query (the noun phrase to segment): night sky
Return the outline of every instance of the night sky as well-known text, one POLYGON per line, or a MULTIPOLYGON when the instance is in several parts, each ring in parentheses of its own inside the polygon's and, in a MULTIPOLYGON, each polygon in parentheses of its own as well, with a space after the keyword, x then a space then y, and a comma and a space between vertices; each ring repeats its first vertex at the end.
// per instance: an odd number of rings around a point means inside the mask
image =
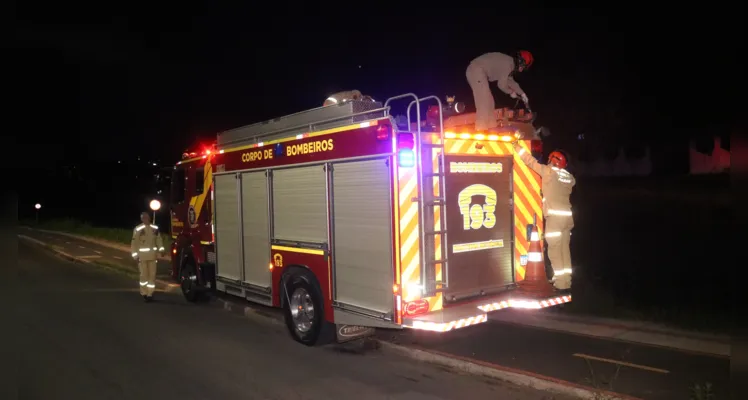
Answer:
MULTIPOLYGON (((67 2, 52 6, 27 5, 17 7, 12 79, 20 86, 15 101, 25 112, 21 143, 40 146, 45 166, 78 161, 110 161, 139 156, 171 164, 187 146, 209 140, 222 130, 320 106, 329 93, 355 88, 378 99, 411 91, 423 96, 454 94, 472 110, 472 96, 464 74, 470 59, 489 51, 513 52, 524 48, 535 54, 535 66, 517 79, 528 94, 539 123, 552 129, 551 145, 565 147, 582 132, 589 142, 618 145, 720 134, 729 130, 729 109, 735 105, 730 94, 740 80, 730 75, 737 67, 731 64, 742 50, 741 28, 726 22, 729 14, 708 10, 635 11, 610 9, 565 10, 506 8, 456 10, 431 2, 412 7, 349 3, 347 15, 316 7, 283 5, 283 11, 253 6, 219 9, 182 3, 167 7, 71 5, 67 2)), ((515 103, 493 86, 498 106, 510 106, 515 103)))

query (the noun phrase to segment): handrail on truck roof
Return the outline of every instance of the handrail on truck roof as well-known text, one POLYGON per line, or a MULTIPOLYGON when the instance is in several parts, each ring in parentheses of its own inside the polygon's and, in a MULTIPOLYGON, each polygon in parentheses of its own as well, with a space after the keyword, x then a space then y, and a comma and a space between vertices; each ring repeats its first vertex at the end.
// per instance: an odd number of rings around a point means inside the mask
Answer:
POLYGON ((288 132, 303 133, 313 132, 317 130, 333 129, 338 126, 326 126, 322 127, 319 125, 330 125, 350 119, 352 123, 383 118, 391 118, 391 109, 390 102, 397 99, 408 97, 418 98, 413 92, 388 98, 383 105, 379 102, 359 101, 351 101, 332 106, 326 106, 304 111, 270 120, 228 130, 218 134, 217 143, 220 148, 224 148, 241 144, 256 144, 270 137, 281 135, 288 132), (272 125, 280 125, 281 127, 264 132, 262 130, 266 128, 272 128, 272 125), (328 116, 332 114, 339 114, 328 118, 318 118, 328 116), (292 126, 282 126, 289 123, 292 126))

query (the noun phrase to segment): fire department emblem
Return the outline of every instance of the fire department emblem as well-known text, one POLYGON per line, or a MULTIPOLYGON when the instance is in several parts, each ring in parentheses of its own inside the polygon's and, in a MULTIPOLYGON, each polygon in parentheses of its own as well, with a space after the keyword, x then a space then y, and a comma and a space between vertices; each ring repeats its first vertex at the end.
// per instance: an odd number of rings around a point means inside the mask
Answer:
POLYGON ((192 225, 196 224, 196 213, 194 207, 195 206, 190 205, 188 212, 188 220, 190 225, 192 225))
POLYGON ((283 258, 281 254, 277 253, 273 255, 273 263, 275 267, 282 267, 283 265, 283 258))

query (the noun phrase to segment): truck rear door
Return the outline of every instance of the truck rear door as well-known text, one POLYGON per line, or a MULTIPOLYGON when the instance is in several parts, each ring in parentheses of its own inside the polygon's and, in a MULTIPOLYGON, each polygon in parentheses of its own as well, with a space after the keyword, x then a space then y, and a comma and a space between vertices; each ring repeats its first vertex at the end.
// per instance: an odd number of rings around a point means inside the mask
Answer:
POLYGON ((445 301, 457 301, 467 298, 501 291, 514 282, 513 260, 512 197, 512 156, 497 156, 452 154, 445 156, 446 170, 445 189, 447 209, 447 224, 449 244, 447 255, 449 262, 449 270, 448 287, 444 294, 445 301))

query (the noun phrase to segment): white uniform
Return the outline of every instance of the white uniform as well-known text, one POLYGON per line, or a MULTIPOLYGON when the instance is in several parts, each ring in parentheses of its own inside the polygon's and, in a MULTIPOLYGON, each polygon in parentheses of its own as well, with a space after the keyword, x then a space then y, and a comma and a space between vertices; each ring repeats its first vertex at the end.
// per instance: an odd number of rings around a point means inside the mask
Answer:
POLYGON ((546 219, 544 235, 548 246, 548 254, 554 273, 554 286, 562 290, 569 289, 571 285, 572 266, 570 252, 570 237, 574 224, 570 201, 571 192, 576 182, 574 176, 564 169, 541 164, 523 148, 518 150, 520 157, 525 164, 542 177, 543 212, 546 219))
POLYGON ((497 127, 498 123, 494 115, 495 101, 490 89, 489 82, 496 82, 501 91, 510 95, 524 97, 525 93, 513 78, 512 73, 515 69, 515 62, 513 57, 502 53, 494 52, 484 54, 476 58, 471 62, 466 71, 466 76, 473 92, 476 111, 476 118, 475 127, 476 131, 483 131, 497 127))
POLYGON ((163 253, 165 250, 162 239, 159 234, 158 226, 154 225, 150 225, 140 224, 134 228, 131 244, 132 257, 138 261, 140 276, 140 294, 144 296, 152 296, 155 289, 155 285, 158 253, 163 253))

